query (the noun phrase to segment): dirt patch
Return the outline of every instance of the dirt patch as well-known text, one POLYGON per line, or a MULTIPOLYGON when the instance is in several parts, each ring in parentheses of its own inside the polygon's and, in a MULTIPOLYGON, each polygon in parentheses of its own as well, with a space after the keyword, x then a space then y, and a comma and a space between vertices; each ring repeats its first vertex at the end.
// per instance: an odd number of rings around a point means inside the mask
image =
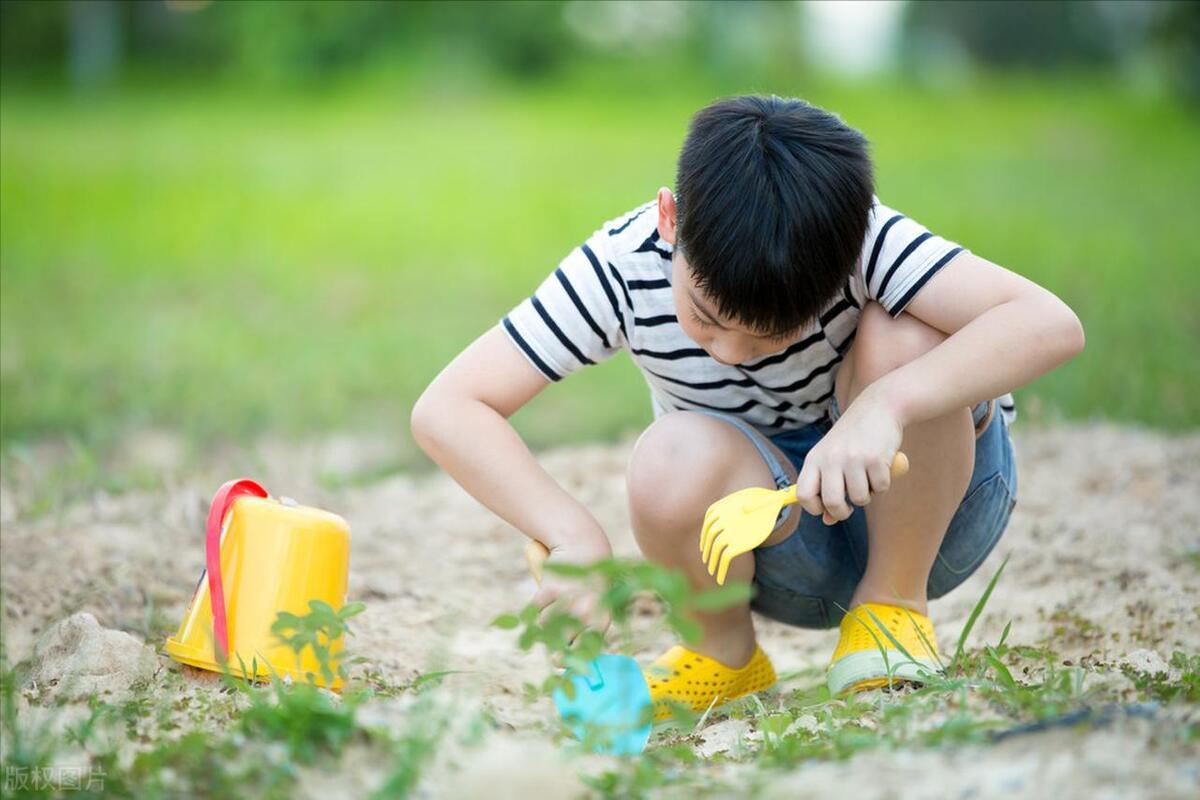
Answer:
MULTIPOLYGON (((993 642, 1011 620, 1011 644, 1051 644, 1068 662, 1084 658, 1161 673, 1174 651, 1200 652, 1200 434, 1168 435, 1103 424, 1018 432, 1019 501, 1009 529, 982 569, 950 596, 933 604, 932 617, 943 638, 952 641, 1002 558, 1010 557, 1008 568, 972 638, 993 642)), ((380 457, 377 441, 362 444, 360 460, 352 441, 339 437, 332 446, 265 446, 248 460, 260 466, 252 472, 275 492, 341 513, 353 526, 351 597, 368 603, 351 646, 387 680, 401 685, 430 670, 451 670, 444 689, 489 712, 502 732, 541 729, 551 710, 525 702, 521 684, 544 677, 544 659, 518 651, 511 634, 487 626, 494 615, 520 607, 533 591, 522 557, 522 538, 443 476, 397 476, 356 487, 330 478, 330 469, 353 471, 380 457)), ((96 495, 48 514, 32 515, 22 499, 27 487, 6 478, 1 490, 5 648, 11 661, 33 658, 33 670, 52 670, 48 649, 34 653, 34 643, 55 621, 80 611, 93 615, 98 627, 73 616, 67 628, 128 630, 156 647, 180 619, 203 566, 203 519, 211 492, 226 475, 198 474, 159 490, 96 495)), ((809 763, 781 778, 776 791, 802 796, 846 790, 850 776, 891 776, 879 784, 862 783, 863 796, 1185 796, 1200 786, 1194 741, 1160 741, 1161 724, 1131 719, 1085 732, 1062 730, 1024 736, 986 748, 864 753, 850 763, 809 763)), ((623 473, 632 442, 614 445, 574 447, 544 454, 543 463, 600 519, 620 555, 637 555, 627 518, 623 473)), ((835 632, 798 630, 760 619, 759 635, 781 674, 822 668, 834 643, 835 632)), ((481 752, 473 770, 444 780, 465 796, 517 777, 516 748, 504 736, 481 752)), ((645 646, 637 656, 646 662, 671 644, 648 609, 637 625, 645 646)), ((731 721, 703 735, 702 753, 726 751, 737 744, 740 728, 731 721)), ((119 658, 144 663, 132 645, 119 658)), ((155 453, 171 450, 157 441, 155 453)))

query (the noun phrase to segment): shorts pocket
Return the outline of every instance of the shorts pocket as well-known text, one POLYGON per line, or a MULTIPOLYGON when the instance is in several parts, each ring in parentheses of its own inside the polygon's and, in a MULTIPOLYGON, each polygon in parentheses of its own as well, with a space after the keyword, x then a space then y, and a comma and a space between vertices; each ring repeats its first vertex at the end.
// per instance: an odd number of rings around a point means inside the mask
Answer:
POLYGON ((930 598, 942 596, 961 583, 977 569, 991 552, 1004 530, 1015 502, 1011 491, 1002 473, 998 472, 981 483, 966 496, 953 517, 930 574, 928 589, 930 598))
POLYGON ((832 626, 828 610, 828 604, 824 598, 800 594, 790 590, 768 587, 756 582, 755 587, 756 593, 751 602, 751 609, 759 614, 792 626, 817 629, 824 629, 832 626))

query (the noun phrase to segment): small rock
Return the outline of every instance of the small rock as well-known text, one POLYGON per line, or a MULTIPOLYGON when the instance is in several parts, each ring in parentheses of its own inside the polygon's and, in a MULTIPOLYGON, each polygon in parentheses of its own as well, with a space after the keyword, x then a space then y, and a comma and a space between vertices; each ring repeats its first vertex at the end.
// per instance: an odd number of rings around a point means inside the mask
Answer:
POLYGON ((33 664, 27 687, 65 701, 81 701, 96 695, 108 695, 113 699, 125 698, 136 683, 150 679, 155 673, 159 662, 153 651, 125 632, 102 628, 92 614, 77 613, 55 624, 41 638, 34 647, 33 664))
POLYGON ((737 752, 745 748, 746 737, 750 728, 749 723, 742 719, 727 719, 707 727, 700 732, 703 742, 695 747, 695 752, 703 758, 708 758, 718 753, 725 752, 737 752))

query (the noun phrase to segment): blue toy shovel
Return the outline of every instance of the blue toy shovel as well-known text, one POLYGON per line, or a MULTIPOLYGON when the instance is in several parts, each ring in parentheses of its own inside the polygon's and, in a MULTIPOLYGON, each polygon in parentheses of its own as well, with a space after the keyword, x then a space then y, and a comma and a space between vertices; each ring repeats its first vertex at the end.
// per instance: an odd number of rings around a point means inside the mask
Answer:
MULTIPOLYGON (((589 662, 587 674, 569 673, 573 697, 560 688, 554 691, 553 698, 561 719, 578 739, 591 742, 595 751, 616 755, 637 755, 645 749, 651 730, 651 699, 648 686, 637 662, 628 656, 613 654, 602 654, 589 662)), ((539 542, 531 541, 524 551, 531 575, 540 585, 543 564, 549 556, 547 548, 539 542)))

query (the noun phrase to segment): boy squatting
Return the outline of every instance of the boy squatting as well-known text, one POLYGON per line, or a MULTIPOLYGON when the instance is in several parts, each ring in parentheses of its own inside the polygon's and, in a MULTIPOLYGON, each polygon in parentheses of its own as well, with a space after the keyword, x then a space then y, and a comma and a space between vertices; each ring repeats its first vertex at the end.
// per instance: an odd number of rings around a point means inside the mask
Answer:
MULTIPOLYGON (((607 223, 563 260, 532 295, 462 352, 428 387, 412 411, 412 431, 420 446, 476 499, 551 551, 552 561, 585 563, 612 553, 598 522, 544 471, 506 420, 543 389, 579 369, 627 349, 649 385, 656 419, 638 440, 627 473, 632 529, 645 557, 686 573, 697 589, 714 586, 698 551, 701 522, 710 503, 745 487, 797 487, 798 506, 784 508, 769 539, 731 563, 729 579, 754 582, 751 603, 697 616, 703 636, 695 646, 670 648, 646 673, 658 718, 668 717, 670 701, 700 710, 766 688, 776 681, 771 661, 756 642, 751 610, 795 626, 841 629, 826 675, 833 693, 877 688, 890 678, 879 644, 894 648, 882 625, 920 662, 931 664, 936 641, 926 605, 962 583, 995 547, 1015 503, 1017 484, 1009 427, 1016 413, 1009 392, 1062 364, 1084 348, 1084 334, 1077 316, 1049 291, 929 231, 877 199, 865 137, 835 116, 794 98, 743 96, 717 101, 695 114, 679 157, 675 191, 662 187, 655 200, 607 223), (911 462, 911 472, 892 483, 888 466, 901 448, 911 462)), ((549 573, 533 601, 543 607, 559 597, 585 616, 593 599, 549 573)), ((919 681, 921 669, 891 654, 892 676, 919 681)))

